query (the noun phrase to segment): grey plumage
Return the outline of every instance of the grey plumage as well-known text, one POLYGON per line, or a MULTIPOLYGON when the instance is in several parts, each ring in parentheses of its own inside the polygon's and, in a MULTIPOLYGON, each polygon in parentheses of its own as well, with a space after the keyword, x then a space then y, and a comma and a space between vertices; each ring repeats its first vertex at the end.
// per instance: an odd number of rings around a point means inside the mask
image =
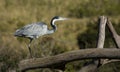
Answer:
POLYGON ((55 21, 62 20, 67 20, 67 18, 64 18, 56 16, 54 17, 53 17, 50 23, 53 29, 50 30, 48 29, 46 24, 42 22, 35 23, 31 24, 29 24, 17 30, 16 31, 14 35, 19 37, 23 37, 31 39, 30 40, 30 42, 28 46, 31 57, 32 56, 31 52, 30 45, 33 39, 40 38, 38 37, 46 34, 50 34, 55 32, 57 28, 55 24, 54 25, 55 21))
POLYGON ((45 33, 46 35, 48 30, 47 25, 43 24, 45 23, 39 22, 41 23, 36 23, 24 26, 23 28, 16 30, 15 35, 15 36, 24 37, 30 38, 32 39, 39 38, 37 37, 44 35, 45 33))

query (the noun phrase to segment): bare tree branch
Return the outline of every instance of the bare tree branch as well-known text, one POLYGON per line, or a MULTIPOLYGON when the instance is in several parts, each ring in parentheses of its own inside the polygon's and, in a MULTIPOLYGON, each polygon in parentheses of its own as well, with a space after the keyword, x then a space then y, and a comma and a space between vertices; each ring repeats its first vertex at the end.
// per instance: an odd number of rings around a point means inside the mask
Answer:
POLYGON ((102 62, 102 66, 109 63, 114 62, 120 62, 120 59, 114 59, 108 60, 110 59, 105 59, 103 63, 102 62))
POLYGON ((107 20, 108 19, 104 16, 101 16, 99 20, 98 26, 99 25, 98 35, 97 48, 103 48, 105 39, 105 28, 107 20))
POLYGON ((89 58, 93 59, 100 58, 117 59, 120 59, 120 50, 118 49, 98 49, 94 48, 96 49, 87 49, 74 51, 68 52, 61 54, 53 56, 42 58, 27 59, 22 61, 19 63, 19 67, 20 71, 25 71, 30 69, 43 68, 53 68, 57 69, 64 64, 72 61, 86 59, 91 59, 89 58))
POLYGON ((115 30, 110 20, 108 18, 107 25, 109 30, 112 36, 117 47, 118 48, 120 48, 120 37, 115 30))

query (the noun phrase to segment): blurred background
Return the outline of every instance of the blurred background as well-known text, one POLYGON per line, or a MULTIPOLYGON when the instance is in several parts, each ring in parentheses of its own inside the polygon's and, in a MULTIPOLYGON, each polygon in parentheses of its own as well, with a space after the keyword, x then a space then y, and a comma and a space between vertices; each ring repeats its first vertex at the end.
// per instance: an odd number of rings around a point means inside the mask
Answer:
MULTIPOLYGON (((29 55, 27 45, 29 42, 29 40, 24 38, 20 38, 14 37, 14 33, 16 29, 20 28, 25 25, 28 24, 36 22, 45 22, 51 29, 50 24, 50 22, 53 16, 60 16, 70 18, 70 20, 64 21, 56 22, 58 29, 54 34, 48 35, 43 36, 38 39, 33 41, 31 46, 34 57, 43 57, 50 56, 70 51, 88 48, 95 48, 96 46, 97 36, 97 32, 98 28, 97 27, 98 17, 102 15, 108 16, 111 20, 118 34, 120 33, 120 0, 0 0, 0 72, 7 72, 11 70, 16 69, 18 66, 19 61, 23 59, 27 59, 29 55)), ((83 61, 78 61, 72 62, 67 64, 65 72, 75 72, 79 71, 79 70, 85 62, 90 60, 81 60, 83 61)), ((119 72, 120 70, 120 62, 115 62, 117 63, 112 63, 105 65, 100 68, 99 67, 99 72, 119 72)), ((116 47, 112 39, 108 30, 107 28, 106 31, 106 35, 105 46, 103 47, 108 47, 113 48, 111 47, 116 47)), ((52 70, 48 69, 36 69, 38 70, 33 70, 27 72, 52 72, 52 70)))

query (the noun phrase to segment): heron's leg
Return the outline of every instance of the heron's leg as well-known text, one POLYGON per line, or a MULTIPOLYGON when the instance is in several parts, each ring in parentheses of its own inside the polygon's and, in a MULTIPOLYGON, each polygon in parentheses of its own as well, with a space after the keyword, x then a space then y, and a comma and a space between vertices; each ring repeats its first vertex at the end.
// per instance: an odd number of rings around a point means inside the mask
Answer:
POLYGON ((32 57, 32 52, 30 47, 33 39, 30 39, 30 41, 28 45, 30 56, 32 59, 33 55, 32 57))

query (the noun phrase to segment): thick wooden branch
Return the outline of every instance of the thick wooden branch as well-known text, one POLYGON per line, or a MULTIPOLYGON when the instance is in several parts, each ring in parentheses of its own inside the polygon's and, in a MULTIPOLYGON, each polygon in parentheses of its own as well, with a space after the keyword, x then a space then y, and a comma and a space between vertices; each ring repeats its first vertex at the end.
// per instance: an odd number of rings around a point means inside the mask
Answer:
POLYGON ((114 59, 120 59, 120 50, 115 48, 113 49, 98 49, 95 48, 91 49, 87 49, 74 51, 68 52, 61 54, 53 56, 43 58, 39 58, 29 59, 23 60, 19 63, 19 67, 20 71, 25 71, 30 69, 43 68, 54 68, 56 69, 60 67, 58 66, 61 66, 66 63, 77 60, 88 59, 94 59, 101 58, 105 59, 103 58, 114 59))

